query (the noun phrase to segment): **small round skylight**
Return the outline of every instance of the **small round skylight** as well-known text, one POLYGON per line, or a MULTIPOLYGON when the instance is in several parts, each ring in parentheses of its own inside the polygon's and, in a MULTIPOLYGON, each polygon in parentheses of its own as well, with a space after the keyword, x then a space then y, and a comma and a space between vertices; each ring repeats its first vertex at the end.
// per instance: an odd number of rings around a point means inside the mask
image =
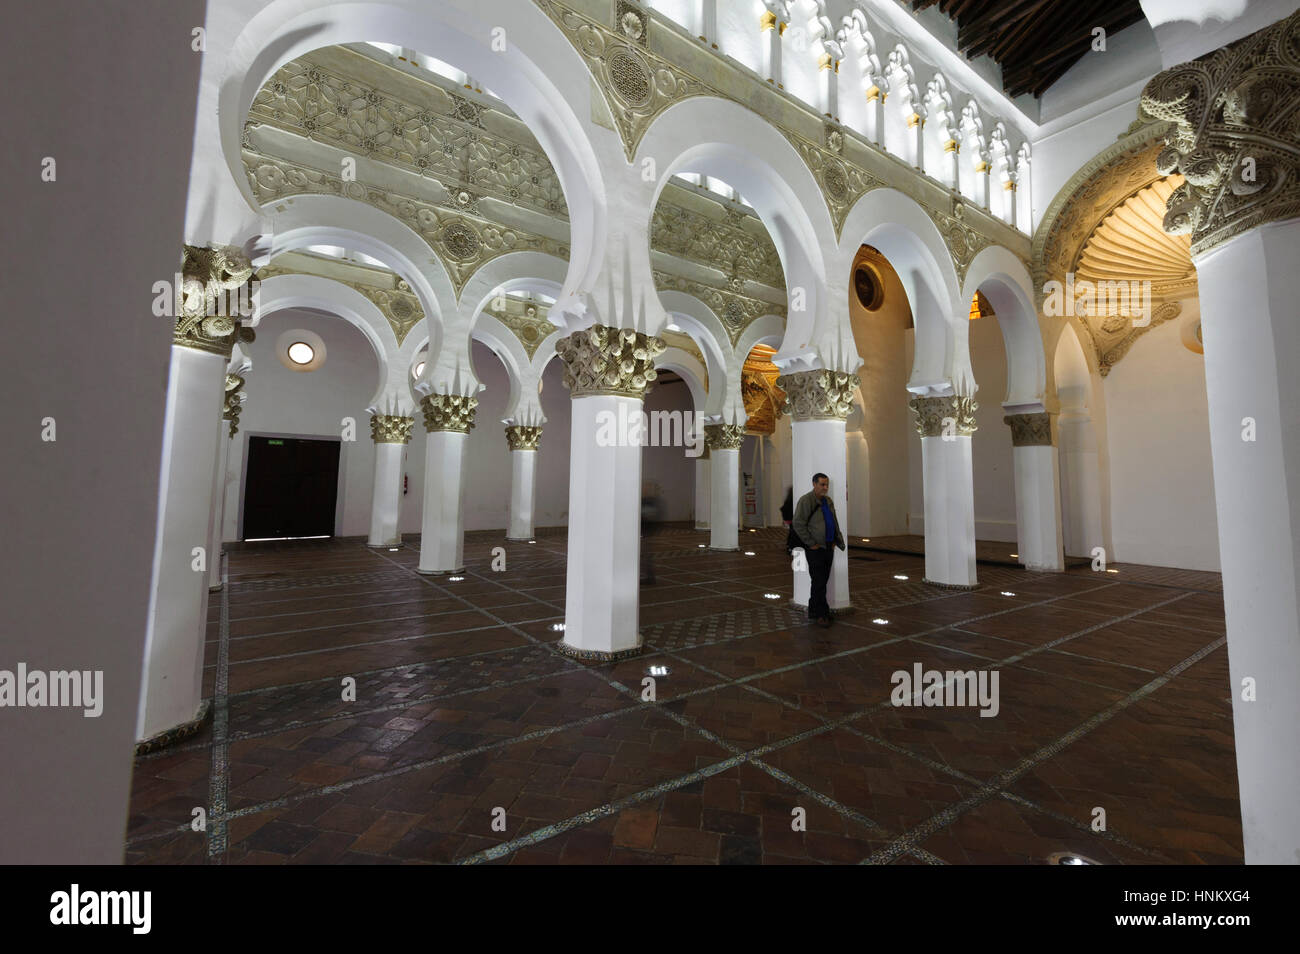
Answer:
POLYGON ((311 363, 315 357, 315 351, 311 345, 301 341, 298 341, 291 344, 288 349, 288 355, 291 361, 299 365, 306 365, 311 363))

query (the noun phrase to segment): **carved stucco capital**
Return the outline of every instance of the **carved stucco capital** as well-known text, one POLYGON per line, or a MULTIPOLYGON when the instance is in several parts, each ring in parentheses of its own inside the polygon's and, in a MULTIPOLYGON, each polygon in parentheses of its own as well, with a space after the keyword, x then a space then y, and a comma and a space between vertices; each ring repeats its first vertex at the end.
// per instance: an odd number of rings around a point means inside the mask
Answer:
POLYGON ((1152 116, 1173 123, 1156 163, 1161 175, 1181 173, 1187 180, 1168 198, 1164 229, 1172 234, 1191 234, 1193 257, 1259 225, 1300 215, 1300 145, 1297 141, 1295 103, 1300 95, 1300 10, 1273 25, 1197 59, 1160 72, 1144 87, 1140 108, 1152 116))
POLYGON ((468 434, 474 427, 474 418, 478 402, 478 398, 454 394, 434 394, 424 397, 421 404, 426 432, 448 431, 468 434))
POLYGON ((230 358, 236 341, 253 341, 253 329, 241 327, 240 321, 252 317, 252 300, 255 277, 252 264, 242 250, 233 246, 208 247, 184 245, 179 287, 175 288, 175 322, 173 344, 230 358))
POLYGON ((506 427, 505 431, 510 451, 524 450, 537 451, 543 428, 539 426, 512 425, 506 427))
POLYGON ((1011 428, 1013 447, 1032 446, 1053 446, 1055 443, 1050 414, 1046 412, 1013 414, 1004 416, 1003 421, 1011 428))
POLYGON ((705 426, 705 438, 707 446, 710 450, 737 449, 741 447, 745 436, 745 426, 741 424, 711 424, 705 426))
POLYGON ((832 419, 846 420, 852 407, 852 398, 859 385, 858 376, 845 372, 821 370, 814 370, 782 375, 777 378, 777 385, 787 394, 782 411, 792 415, 794 421, 828 420, 832 419))
POLYGON ((940 396, 936 397, 914 397, 908 405, 917 415, 916 428, 920 437, 969 436, 976 431, 975 415, 978 405, 973 396, 940 396))
POLYGON ((629 329, 615 328, 603 325, 593 325, 556 341, 556 351, 564 363, 564 383, 574 398, 596 395, 614 395, 641 398, 648 392, 657 375, 654 365, 654 359, 667 348, 662 339, 629 329))
POLYGON ((370 423, 372 440, 376 443, 383 443, 406 444, 410 442, 415 418, 400 415, 376 414, 371 416, 370 423))

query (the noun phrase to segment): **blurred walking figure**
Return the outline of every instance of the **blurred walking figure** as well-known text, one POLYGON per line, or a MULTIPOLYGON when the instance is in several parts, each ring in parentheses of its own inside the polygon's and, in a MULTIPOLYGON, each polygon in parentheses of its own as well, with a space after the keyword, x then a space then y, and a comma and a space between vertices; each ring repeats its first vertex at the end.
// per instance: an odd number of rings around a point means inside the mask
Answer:
POLYGON ((655 576, 653 552, 647 541, 657 532, 658 525, 662 518, 663 507, 658 484, 652 481, 645 481, 642 486, 641 505, 641 584, 655 584, 655 576))
POLYGON ((804 546, 811 580, 811 589, 808 607, 808 618, 823 628, 831 626, 831 613, 827 602, 826 591, 834 556, 834 548, 845 549, 845 543, 839 528, 833 502, 828 494, 829 484, 827 475, 818 472, 812 478, 813 490, 801 497, 793 512, 792 529, 804 546))
POLYGON ((784 524, 789 527, 793 518, 793 500, 792 487, 788 488, 783 502, 780 509, 784 524))

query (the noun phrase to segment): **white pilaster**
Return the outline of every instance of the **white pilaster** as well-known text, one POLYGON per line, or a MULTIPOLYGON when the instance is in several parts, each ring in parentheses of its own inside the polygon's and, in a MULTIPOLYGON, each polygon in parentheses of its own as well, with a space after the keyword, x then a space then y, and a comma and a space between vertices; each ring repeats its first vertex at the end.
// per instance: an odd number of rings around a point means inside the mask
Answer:
POLYGON ((1101 505, 1100 460, 1093 422, 1086 409, 1063 408, 1058 418, 1059 448, 1058 454, 1061 486, 1063 537, 1064 553, 1069 556, 1088 557, 1094 547, 1105 546, 1101 505))
POLYGON ((774 14, 765 12, 761 21, 762 39, 762 75, 770 83, 783 89, 782 68, 782 36, 786 27, 785 23, 778 20, 774 14))

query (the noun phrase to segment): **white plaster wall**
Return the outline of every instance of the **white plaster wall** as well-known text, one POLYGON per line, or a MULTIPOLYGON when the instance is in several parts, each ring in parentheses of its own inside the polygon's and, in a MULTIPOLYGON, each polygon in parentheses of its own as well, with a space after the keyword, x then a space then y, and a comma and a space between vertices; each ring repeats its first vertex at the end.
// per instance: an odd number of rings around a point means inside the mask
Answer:
MULTIPOLYGON (((693 526, 695 507, 695 458, 686 456, 686 447, 644 447, 642 453, 642 481, 653 481, 659 484, 663 521, 691 521, 693 526)), ((674 382, 655 386, 644 402, 646 412, 662 411, 694 411, 694 406, 688 386, 683 382, 674 382)))
POLYGON ((717 0, 717 18, 718 36, 716 40, 722 53, 731 57, 757 73, 762 70, 762 48, 763 36, 759 29, 760 18, 764 9, 759 0, 717 0))
POLYGON ((1013 448, 1010 429, 1003 421, 1005 414, 1001 404, 1006 394, 1007 378, 1005 352, 1002 333, 996 319, 987 317, 968 323, 972 368, 978 385, 976 418, 977 430, 973 437, 972 450, 976 540, 1016 542, 1017 536, 1013 448))
POLYGON ((1043 135, 1032 143, 1033 157, 1031 168, 1033 211, 1033 229, 1037 229, 1043 215, 1061 189, 1075 172, 1101 151, 1112 145, 1137 117, 1138 99, 1144 82, 1126 88, 1121 95, 1105 98, 1100 107, 1081 109, 1063 119, 1045 126, 1043 135))
POLYGON ((240 541, 245 453, 250 433, 336 439, 342 435, 344 417, 355 419, 355 440, 341 442, 339 492, 335 529, 336 536, 366 535, 369 531, 374 460, 367 405, 378 387, 379 363, 369 342, 359 330, 341 318, 288 309, 266 317, 258 324, 256 341, 245 347, 254 368, 246 377, 245 390, 248 396, 241 413, 238 432, 229 446, 223 540, 240 541), (277 338, 291 329, 304 329, 318 334, 325 344, 326 361, 312 372, 293 371, 283 365, 276 354, 277 338))
POLYGON ((1183 314, 1143 335, 1104 380, 1103 393, 1107 411, 1110 469, 1111 524, 1114 561, 1218 571, 1220 567, 1203 358, 1180 343, 1181 324, 1199 317, 1199 303, 1194 299, 1183 302, 1183 314))

